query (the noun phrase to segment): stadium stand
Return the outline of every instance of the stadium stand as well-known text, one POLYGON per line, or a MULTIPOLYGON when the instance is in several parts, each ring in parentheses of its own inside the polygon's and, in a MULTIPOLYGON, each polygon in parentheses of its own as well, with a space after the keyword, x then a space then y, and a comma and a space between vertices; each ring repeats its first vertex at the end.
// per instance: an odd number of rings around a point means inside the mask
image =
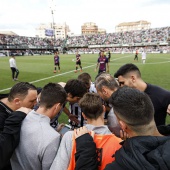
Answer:
POLYGON ((133 52, 137 48, 142 50, 144 46, 147 52, 158 52, 156 53, 165 52, 170 52, 170 27, 162 27, 160 28, 155 28, 144 30, 121 32, 114 33, 100 34, 86 35, 66 37, 66 39, 59 39, 55 40, 52 38, 49 39, 45 38, 31 37, 27 37, 15 35, 7 35, 0 33, 0 50, 7 50, 23 55, 28 54, 32 55, 37 54, 51 54, 54 50, 59 48, 63 51, 70 53, 74 53, 78 50, 82 53, 98 53, 101 47, 106 50, 110 50, 113 53, 126 53, 133 52))

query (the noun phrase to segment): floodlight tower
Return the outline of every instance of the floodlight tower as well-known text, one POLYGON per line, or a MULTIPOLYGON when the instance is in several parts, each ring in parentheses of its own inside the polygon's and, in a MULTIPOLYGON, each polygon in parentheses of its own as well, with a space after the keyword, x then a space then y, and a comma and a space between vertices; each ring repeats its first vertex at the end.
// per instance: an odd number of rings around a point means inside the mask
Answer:
POLYGON ((50 6, 52 17, 52 26, 54 34, 54 40, 56 40, 55 31, 55 26, 54 17, 54 13, 56 5, 55 5, 53 0, 51 0, 51 5, 50 6))

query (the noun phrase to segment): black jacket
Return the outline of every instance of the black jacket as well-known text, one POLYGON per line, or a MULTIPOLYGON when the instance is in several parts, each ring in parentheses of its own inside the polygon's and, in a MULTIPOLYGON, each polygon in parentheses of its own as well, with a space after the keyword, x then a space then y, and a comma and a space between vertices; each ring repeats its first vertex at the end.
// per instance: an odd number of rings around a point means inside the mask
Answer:
POLYGON ((169 170, 170 168, 170 163, 169 159, 170 155, 170 137, 164 137, 144 136, 134 137, 126 140, 120 150, 116 152, 115 157, 116 161, 106 166, 105 170, 115 169, 122 170, 159 170, 169 170))
MULTIPOLYGON (((169 170, 170 168, 170 160, 169 162, 170 154, 170 136, 164 137, 143 136, 135 137, 127 139, 123 144, 122 148, 121 148, 116 152, 115 157, 115 161, 110 164, 106 166, 105 170, 159 170, 169 170)), ((93 141, 90 135, 86 134, 76 139, 77 146, 76 147, 77 151, 76 156, 76 170, 98 170, 95 152, 95 146, 93 141)))
POLYGON ((4 126, 6 118, 7 119, 9 115, 9 114, 13 112, 13 110, 11 109, 6 105, 2 102, 0 100, 0 132, 3 131, 4 126))
POLYGON ((26 114, 22 112, 18 111, 11 113, 7 119, 6 119, 4 128, 2 132, 0 134, 0 170, 5 169, 5 170, 7 169, 6 166, 7 165, 9 164, 9 161, 13 153, 13 152, 17 146, 19 142, 20 132, 22 120, 26 117, 26 114))
POLYGON ((160 133, 165 136, 170 136, 170 123, 169 125, 165 125, 157 126, 157 128, 159 132, 160 133))

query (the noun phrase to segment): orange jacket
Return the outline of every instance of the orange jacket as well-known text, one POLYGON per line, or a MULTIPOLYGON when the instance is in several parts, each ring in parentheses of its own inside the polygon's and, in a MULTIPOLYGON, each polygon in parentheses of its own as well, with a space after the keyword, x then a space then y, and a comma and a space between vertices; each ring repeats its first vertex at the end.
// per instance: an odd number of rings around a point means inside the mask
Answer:
MULTIPOLYGON (((97 159, 99 164, 98 169, 99 170, 103 170, 107 164, 112 162, 116 159, 113 157, 112 157, 115 152, 120 149, 121 145, 119 144, 122 140, 114 135, 115 134, 102 134, 104 135, 99 134, 95 134, 94 137, 94 141, 96 144, 96 150, 98 157, 97 159)), ((69 165, 68 170, 74 170, 75 166, 75 159, 76 147, 76 143, 74 138, 73 136, 72 143, 73 141, 71 157, 69 165)))

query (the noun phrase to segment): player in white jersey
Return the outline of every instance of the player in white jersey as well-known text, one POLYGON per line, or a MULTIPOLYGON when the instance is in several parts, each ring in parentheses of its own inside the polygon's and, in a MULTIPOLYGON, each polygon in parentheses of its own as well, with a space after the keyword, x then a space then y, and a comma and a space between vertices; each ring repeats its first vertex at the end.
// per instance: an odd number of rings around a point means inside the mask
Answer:
POLYGON ((11 56, 11 58, 9 60, 10 67, 12 72, 12 77, 14 81, 18 80, 19 70, 17 68, 16 63, 15 56, 11 56))
POLYGON ((145 64, 146 58, 146 54, 143 50, 142 55, 142 63, 145 64))

